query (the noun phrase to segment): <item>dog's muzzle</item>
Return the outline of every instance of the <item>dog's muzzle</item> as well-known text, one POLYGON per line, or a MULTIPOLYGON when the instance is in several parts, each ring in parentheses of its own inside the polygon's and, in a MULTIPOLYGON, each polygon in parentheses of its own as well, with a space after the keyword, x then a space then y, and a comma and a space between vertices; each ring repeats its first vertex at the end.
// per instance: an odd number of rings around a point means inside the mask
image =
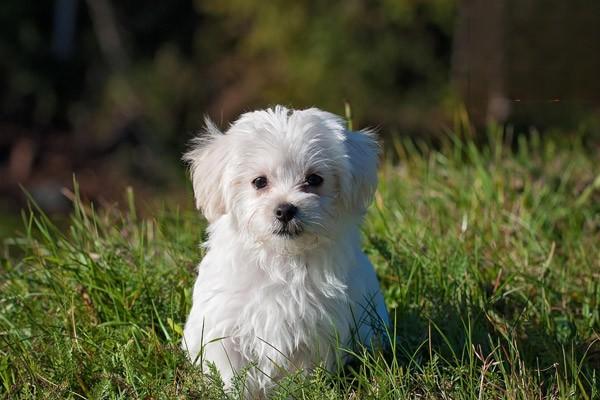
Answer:
POLYGON ((303 229, 301 224, 297 217, 298 212, 298 208, 294 205, 290 203, 282 203, 277 206, 274 211, 275 217, 279 223, 279 227, 274 232, 275 235, 287 237, 295 237, 302 233, 303 229))

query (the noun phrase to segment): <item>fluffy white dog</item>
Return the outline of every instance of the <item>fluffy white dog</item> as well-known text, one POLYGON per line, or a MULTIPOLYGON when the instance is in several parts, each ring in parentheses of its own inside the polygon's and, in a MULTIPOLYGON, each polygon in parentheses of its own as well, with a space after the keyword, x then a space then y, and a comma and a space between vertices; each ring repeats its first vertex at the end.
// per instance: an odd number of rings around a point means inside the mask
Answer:
POLYGON ((245 113, 223 134, 208 119, 205 134, 195 140, 193 147, 183 158, 190 164, 196 202, 210 224, 208 230, 207 252, 199 266, 193 293, 193 305, 185 327, 183 345, 192 360, 206 368, 208 363, 214 363, 228 386, 237 372, 244 372, 248 397, 264 396, 277 380, 287 373, 302 370, 307 371, 322 362, 329 369, 345 359, 341 348, 351 348, 359 343, 370 346, 381 328, 390 323, 374 269, 360 247, 359 226, 376 187, 378 147, 374 134, 367 131, 351 132, 340 117, 317 109, 293 110, 278 106, 273 109, 245 113))

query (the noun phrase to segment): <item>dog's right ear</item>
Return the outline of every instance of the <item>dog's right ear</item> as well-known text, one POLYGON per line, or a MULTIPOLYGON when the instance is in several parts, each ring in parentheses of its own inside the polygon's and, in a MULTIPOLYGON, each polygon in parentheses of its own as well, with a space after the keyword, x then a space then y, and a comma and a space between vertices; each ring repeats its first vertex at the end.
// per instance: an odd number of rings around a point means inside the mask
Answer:
POLYGON ((201 210, 207 220, 211 223, 215 221, 221 216, 227 213, 224 192, 224 177, 230 152, 227 146, 227 136, 221 132, 209 118, 205 118, 205 128, 201 135, 192 140, 191 149, 183 155, 183 159, 189 166, 197 208, 201 210))

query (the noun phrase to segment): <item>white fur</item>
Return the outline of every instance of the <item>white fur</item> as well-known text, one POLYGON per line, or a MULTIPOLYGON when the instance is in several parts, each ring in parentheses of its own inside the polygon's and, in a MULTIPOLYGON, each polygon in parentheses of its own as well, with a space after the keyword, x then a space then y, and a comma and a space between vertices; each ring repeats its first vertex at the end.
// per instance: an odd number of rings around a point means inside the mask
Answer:
POLYGON ((356 340, 369 347, 376 331, 374 327, 388 324, 388 316, 373 268, 360 248, 359 226, 376 187, 378 148, 374 134, 366 131, 350 132, 340 117, 317 109, 291 110, 278 106, 272 109, 243 114, 224 135, 208 120, 205 134, 197 139, 184 159, 189 162, 197 204, 209 222, 209 239, 204 245, 208 250, 199 267, 193 294, 193 306, 185 326, 183 346, 192 360, 206 367, 210 361, 215 364, 228 386, 235 374, 244 371, 248 397, 265 395, 281 376, 297 370, 308 370, 320 363, 331 369, 344 357, 340 348, 356 346, 356 340), (298 209, 298 215, 290 224, 302 233, 294 236, 281 236, 274 233, 281 226, 273 213, 278 204, 293 203, 298 209), (304 182, 308 174, 319 174, 324 182, 316 188, 308 188, 304 182), (258 190, 251 183, 257 176, 264 176, 269 180, 266 188, 258 190))

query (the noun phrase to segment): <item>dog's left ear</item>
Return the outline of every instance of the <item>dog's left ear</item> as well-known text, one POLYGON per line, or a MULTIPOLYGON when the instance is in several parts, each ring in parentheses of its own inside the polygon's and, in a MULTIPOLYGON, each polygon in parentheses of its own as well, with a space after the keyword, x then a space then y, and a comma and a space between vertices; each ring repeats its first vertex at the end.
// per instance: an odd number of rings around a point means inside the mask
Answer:
POLYGON ((375 132, 369 130, 355 131, 350 131, 346 130, 344 133, 344 144, 350 173, 341 183, 341 190, 344 201, 351 213, 362 214, 366 211, 371 201, 377 186, 377 171, 380 149, 375 132))

